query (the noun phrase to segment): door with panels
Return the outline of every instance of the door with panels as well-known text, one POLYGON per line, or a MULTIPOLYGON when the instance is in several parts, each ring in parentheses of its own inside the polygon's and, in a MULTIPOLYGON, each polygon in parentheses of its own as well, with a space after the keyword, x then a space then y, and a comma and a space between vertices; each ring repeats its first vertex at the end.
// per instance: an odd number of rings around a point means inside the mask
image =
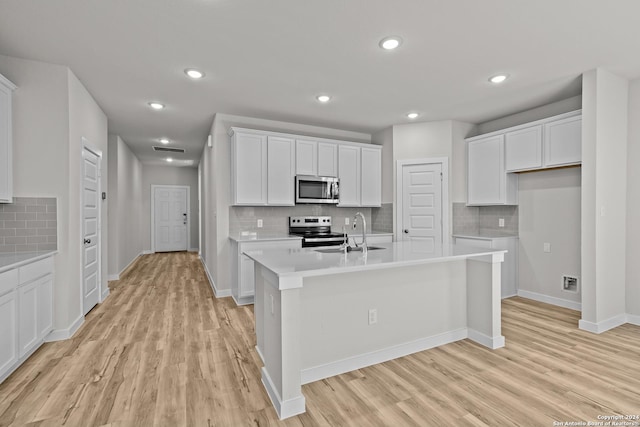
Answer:
POLYGON ((186 251, 188 248, 188 233, 189 211, 188 207, 189 187, 183 186, 153 186, 154 213, 153 229, 154 237, 154 246, 155 252, 186 251))

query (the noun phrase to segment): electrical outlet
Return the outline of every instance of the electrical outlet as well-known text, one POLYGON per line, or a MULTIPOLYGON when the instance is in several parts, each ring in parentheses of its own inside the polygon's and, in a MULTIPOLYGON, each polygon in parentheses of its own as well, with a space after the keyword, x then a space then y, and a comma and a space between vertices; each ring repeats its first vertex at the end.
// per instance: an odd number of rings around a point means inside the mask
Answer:
POLYGON ((257 226, 258 228, 262 228, 263 226, 263 221, 262 219, 258 219, 257 222, 257 226))
POLYGON ((550 243, 544 243, 543 246, 543 251, 546 253, 550 253, 551 251, 551 247, 550 243))
POLYGON ((369 325, 376 324, 378 320, 378 318, 377 309, 373 308, 375 309, 369 309, 368 314, 368 321, 369 325))
POLYGON ((345 222, 344 220, 345 225, 349 225, 350 224, 350 220, 349 217, 345 217, 345 222))
POLYGON ((504 227, 505 226, 505 222, 504 218, 499 218, 499 222, 498 226, 500 227, 504 227))

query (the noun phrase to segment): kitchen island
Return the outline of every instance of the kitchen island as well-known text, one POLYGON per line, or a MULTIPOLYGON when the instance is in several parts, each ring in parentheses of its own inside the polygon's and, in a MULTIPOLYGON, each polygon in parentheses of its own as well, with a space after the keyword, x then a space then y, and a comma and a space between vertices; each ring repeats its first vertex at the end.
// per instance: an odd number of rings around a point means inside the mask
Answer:
POLYGON ((305 401, 300 385, 467 338, 493 349, 504 346, 504 338, 501 334, 500 296, 501 278, 500 271, 505 251, 450 245, 438 253, 431 252, 418 242, 396 242, 378 245, 383 249, 345 253, 322 253, 312 248, 254 251, 245 253, 255 261, 255 311, 257 350, 263 360, 262 381, 281 419, 305 412, 305 401))

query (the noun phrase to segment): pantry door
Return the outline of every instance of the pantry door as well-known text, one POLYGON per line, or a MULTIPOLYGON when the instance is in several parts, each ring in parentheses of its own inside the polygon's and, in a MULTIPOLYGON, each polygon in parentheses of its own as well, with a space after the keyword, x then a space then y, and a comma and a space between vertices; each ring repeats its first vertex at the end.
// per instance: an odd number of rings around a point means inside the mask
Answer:
POLYGON ((189 243, 189 225, 190 221, 189 202, 189 198, 190 186, 168 186, 152 185, 152 243, 154 252, 187 251, 189 243))
POLYGON ((100 179, 101 157, 100 152, 89 149, 86 145, 86 140, 83 139, 82 162, 82 202, 82 254, 83 314, 87 314, 100 300, 101 292, 101 272, 100 265, 101 233, 100 216, 101 212, 100 199, 100 179))

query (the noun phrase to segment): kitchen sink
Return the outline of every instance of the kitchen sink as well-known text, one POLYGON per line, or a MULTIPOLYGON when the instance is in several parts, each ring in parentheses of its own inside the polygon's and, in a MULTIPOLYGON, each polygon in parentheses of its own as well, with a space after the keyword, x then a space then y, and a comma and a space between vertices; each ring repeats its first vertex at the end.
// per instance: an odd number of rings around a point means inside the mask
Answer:
MULTIPOLYGON (((337 247, 333 248, 317 249, 314 251, 318 252, 325 253, 341 253, 345 252, 341 249, 337 247)), ((361 252, 363 248, 359 247, 349 247, 346 252, 361 252)), ((375 246, 368 246, 368 250, 380 250, 385 249, 387 248, 375 246)))

